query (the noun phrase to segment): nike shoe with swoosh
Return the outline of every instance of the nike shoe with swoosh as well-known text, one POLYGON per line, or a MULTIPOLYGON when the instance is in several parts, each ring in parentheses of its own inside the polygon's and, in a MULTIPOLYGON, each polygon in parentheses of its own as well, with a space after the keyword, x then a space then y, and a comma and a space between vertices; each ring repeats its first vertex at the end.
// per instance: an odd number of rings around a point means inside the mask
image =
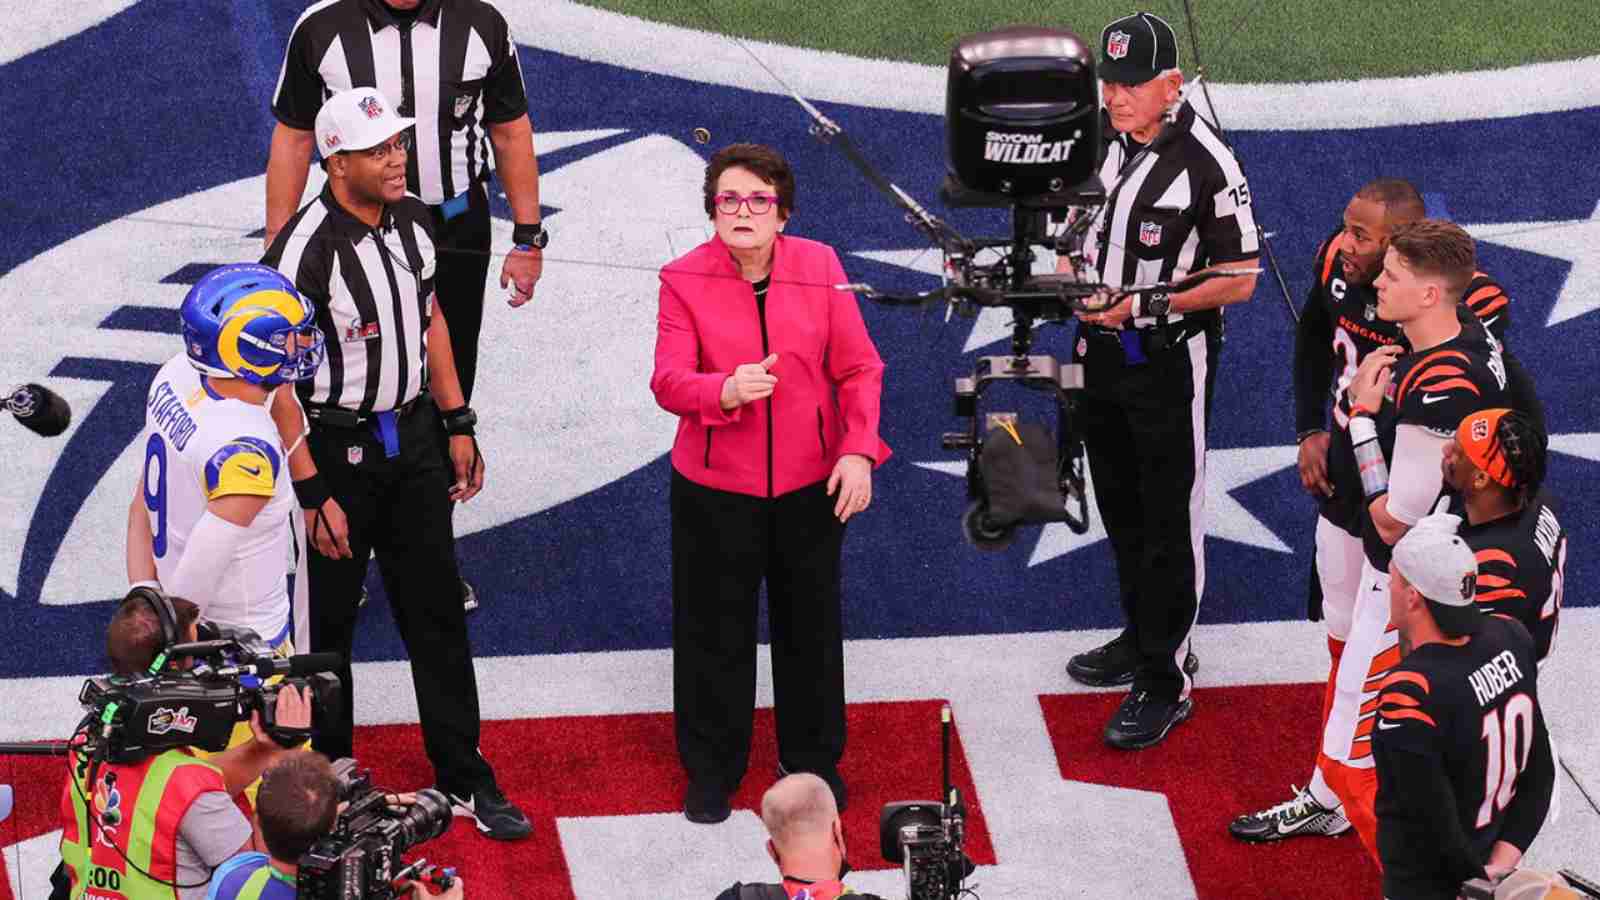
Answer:
POLYGON ((1298 836, 1314 835, 1331 836, 1342 834, 1351 828, 1351 824, 1340 809, 1331 809, 1318 802, 1308 790, 1291 785, 1292 799, 1260 811, 1241 815, 1229 824, 1228 828, 1233 837, 1247 842, 1270 842, 1298 836))

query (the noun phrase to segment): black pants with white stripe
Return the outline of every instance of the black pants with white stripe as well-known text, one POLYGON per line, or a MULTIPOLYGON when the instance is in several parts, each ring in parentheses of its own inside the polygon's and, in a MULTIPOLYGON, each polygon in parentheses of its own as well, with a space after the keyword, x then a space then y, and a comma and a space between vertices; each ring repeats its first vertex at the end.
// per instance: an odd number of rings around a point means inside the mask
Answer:
POLYGON ((1144 363, 1129 364, 1118 337, 1080 324, 1077 359, 1085 365, 1085 387, 1077 407, 1098 509, 1116 558, 1126 635, 1143 657, 1132 688, 1171 698, 1187 696, 1191 682, 1181 669, 1204 588, 1204 534, 1206 426, 1220 341, 1198 332, 1164 349, 1149 349, 1144 363))
POLYGON ((307 441, 315 462, 348 520, 352 559, 330 559, 311 548, 307 556, 312 650, 345 654, 343 708, 326 718, 316 709, 313 747, 333 759, 351 755, 354 686, 349 661, 358 622, 360 596, 370 557, 376 555, 390 608, 409 657, 425 747, 441 789, 467 795, 492 783, 492 771, 478 751, 480 728, 479 696, 454 555, 448 492, 453 475, 441 450, 438 415, 425 398, 399 419, 400 454, 390 460, 369 427, 343 428, 314 424, 307 441))
POLYGON ((438 207, 434 207, 435 244, 437 252, 435 283, 436 298, 448 322, 451 348, 460 385, 467 402, 471 403, 477 365, 478 343, 483 319, 484 295, 490 260, 490 214, 485 185, 481 182, 470 189, 468 209, 450 220, 445 220, 438 207))
POLYGON ((681 761, 691 781, 719 785, 732 794, 746 772, 751 746, 756 686, 758 588, 766 581, 779 760, 788 771, 827 772, 836 769, 845 745, 840 558, 845 527, 833 514, 834 499, 826 494, 824 481, 770 500, 696 485, 674 470, 671 485, 674 704, 676 739, 681 761))

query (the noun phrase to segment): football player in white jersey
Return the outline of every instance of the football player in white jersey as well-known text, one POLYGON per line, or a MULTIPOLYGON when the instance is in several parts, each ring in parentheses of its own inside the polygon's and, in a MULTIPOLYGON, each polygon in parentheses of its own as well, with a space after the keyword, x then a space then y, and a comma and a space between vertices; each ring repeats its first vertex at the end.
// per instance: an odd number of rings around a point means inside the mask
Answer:
POLYGON ((297 512, 287 468, 287 454, 269 412, 269 400, 277 387, 312 376, 322 360, 323 340, 313 320, 314 311, 284 276, 269 267, 253 264, 224 265, 203 277, 185 297, 180 312, 185 350, 161 367, 147 395, 146 425, 139 438, 140 476, 129 512, 127 554, 129 582, 156 582, 164 592, 199 604, 203 618, 222 624, 252 629, 276 648, 285 649, 293 635, 287 575, 294 541, 290 518, 297 512))

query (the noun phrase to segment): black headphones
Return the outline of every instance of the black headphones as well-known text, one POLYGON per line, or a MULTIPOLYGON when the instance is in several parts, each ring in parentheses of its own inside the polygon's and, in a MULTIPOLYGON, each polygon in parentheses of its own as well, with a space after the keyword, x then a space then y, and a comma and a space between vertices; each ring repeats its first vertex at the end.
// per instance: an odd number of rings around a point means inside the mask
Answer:
POLYGON ((158 589, 147 586, 136 586, 130 590, 124 599, 123 604, 136 597, 144 599, 154 612, 160 624, 162 636, 162 643, 158 653, 164 652, 179 641, 177 615, 174 607, 169 598, 158 589))

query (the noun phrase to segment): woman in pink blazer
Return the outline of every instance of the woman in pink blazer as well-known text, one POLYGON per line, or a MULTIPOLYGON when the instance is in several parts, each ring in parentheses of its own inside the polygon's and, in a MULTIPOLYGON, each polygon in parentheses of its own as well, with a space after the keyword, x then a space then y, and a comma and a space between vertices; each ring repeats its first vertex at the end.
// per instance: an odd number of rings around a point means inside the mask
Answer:
POLYGON ((722 822, 748 764, 755 697, 757 597, 763 579, 767 588, 780 770, 814 772, 828 781, 842 809, 847 797, 837 768, 845 743, 840 562, 844 523, 872 502, 872 470, 891 455, 878 433, 883 364, 866 330, 854 295, 834 288, 847 280, 834 250, 823 244, 783 234, 794 205, 795 185, 791 168, 776 150, 756 144, 736 144, 717 152, 707 165, 703 201, 717 235, 662 269, 653 391, 660 406, 678 417, 671 489, 675 725, 678 750, 689 780, 684 814, 695 823, 722 822))

